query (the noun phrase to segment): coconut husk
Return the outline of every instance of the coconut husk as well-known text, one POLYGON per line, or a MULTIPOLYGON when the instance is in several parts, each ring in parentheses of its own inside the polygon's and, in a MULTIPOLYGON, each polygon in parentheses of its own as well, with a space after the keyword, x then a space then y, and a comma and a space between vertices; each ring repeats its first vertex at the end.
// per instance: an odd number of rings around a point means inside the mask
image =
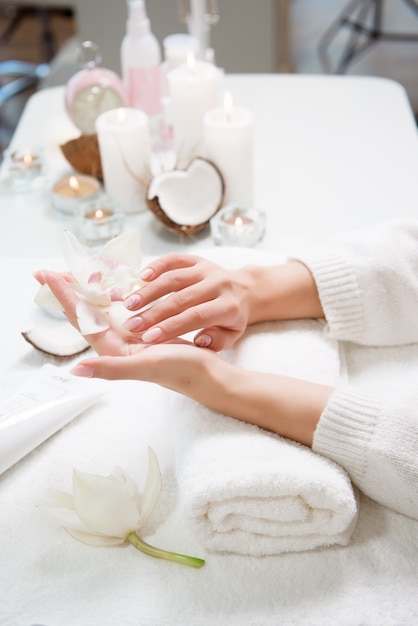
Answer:
POLYGON ((103 182, 103 175, 99 148, 97 134, 84 134, 79 137, 68 141, 64 144, 60 145, 61 150, 64 156, 76 171, 83 174, 92 176, 103 182))
POLYGON ((205 228, 209 225, 209 221, 196 225, 181 225, 171 220, 161 208, 158 201, 158 197, 150 199, 147 199, 147 204, 150 209, 158 220, 171 232, 178 235, 181 234, 191 237, 205 228))

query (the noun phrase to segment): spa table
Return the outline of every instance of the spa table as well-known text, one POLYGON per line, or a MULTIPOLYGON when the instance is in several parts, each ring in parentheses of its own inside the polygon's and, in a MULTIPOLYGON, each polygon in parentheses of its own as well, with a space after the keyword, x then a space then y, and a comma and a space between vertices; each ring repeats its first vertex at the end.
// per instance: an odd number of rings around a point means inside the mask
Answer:
MULTIPOLYGON (((177 414, 170 413, 172 394, 153 385, 130 381, 108 382, 105 398, 0 476, 0 626, 205 626, 305 626, 410 625, 418 623, 418 523, 361 497, 359 519, 350 545, 263 558, 207 553, 185 526, 178 505, 174 445, 177 414), (71 491, 71 468, 106 475, 118 464, 142 486, 148 445, 156 450, 162 470, 163 492, 147 539, 155 545, 206 558, 206 566, 199 571, 144 556, 131 547, 98 549, 76 542, 52 522, 42 505, 49 501, 51 490, 71 491)), ((211 249, 210 233, 203 233, 194 240, 183 241, 164 231, 149 212, 128 218, 125 227, 140 229, 145 257, 175 250, 198 251, 226 262, 279 259, 299 246, 316 243, 338 231, 359 228, 394 217, 418 217, 418 142, 415 124, 404 89, 394 82, 373 78, 267 75, 226 76, 237 106, 249 107, 255 113, 255 205, 267 213, 266 235, 258 250, 211 249)), ((41 265, 62 268, 62 232, 72 224, 52 212, 47 191, 12 195, 4 181, 0 186, 0 275, 1 287, 0 364, 0 402, 51 361, 23 341, 20 332, 33 325, 39 314, 32 300, 37 287, 30 273, 41 265)), ((77 134, 64 112, 62 87, 40 91, 30 99, 13 139, 12 147, 38 143, 43 146, 52 180, 68 169, 57 146, 77 134)), ((363 364, 385 384, 410 363, 417 369, 418 355, 408 347, 394 358, 375 349, 351 363, 354 377, 364 382, 363 364)), ((52 363, 65 371, 72 365, 52 363)))
MULTIPOLYGON (((226 75, 225 86, 231 89, 235 105, 251 109, 255 114, 254 205, 267 213, 266 234, 261 247, 267 250, 294 251, 296 246, 314 243, 337 231, 358 228, 393 217, 418 215, 418 144, 416 128, 405 90, 397 83, 379 78, 287 75, 226 75)), ((12 195, 4 184, 0 189, 0 255, 57 255, 61 253, 62 230, 70 224, 52 214, 48 193, 12 195)), ((30 99, 13 139, 12 147, 38 144, 44 147, 51 181, 68 171, 68 164, 60 153, 59 144, 79 135, 65 114, 62 86, 38 92, 30 99)), ((185 241, 165 231, 149 211, 126 220, 126 228, 140 229, 144 255, 152 255, 180 249, 189 251, 211 245, 210 233, 206 231, 192 240, 185 241)))

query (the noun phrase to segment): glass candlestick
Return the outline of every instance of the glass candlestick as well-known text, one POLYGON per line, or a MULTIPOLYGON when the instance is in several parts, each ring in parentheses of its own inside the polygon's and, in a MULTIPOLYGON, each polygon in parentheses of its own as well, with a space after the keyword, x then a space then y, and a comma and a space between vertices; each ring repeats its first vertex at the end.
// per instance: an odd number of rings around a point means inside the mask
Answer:
POLYGON ((265 213, 257 209, 250 207, 244 207, 234 204, 229 204, 222 209, 210 220, 211 232, 215 245, 230 246, 253 247, 257 245, 263 238, 265 230, 265 213))
POLYGON ((78 233, 80 238, 87 246, 101 246, 122 233, 124 217, 122 212, 119 211, 110 197, 105 194, 102 194, 90 202, 84 203, 80 208, 78 219, 78 233))

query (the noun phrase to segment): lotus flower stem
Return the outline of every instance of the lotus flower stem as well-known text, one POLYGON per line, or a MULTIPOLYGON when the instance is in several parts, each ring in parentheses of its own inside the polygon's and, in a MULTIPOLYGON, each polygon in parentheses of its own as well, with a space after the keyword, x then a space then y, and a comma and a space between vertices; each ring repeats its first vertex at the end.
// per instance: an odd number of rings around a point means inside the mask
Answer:
POLYGON ((198 568, 202 567, 205 563, 203 559, 179 554, 160 549, 150 545, 142 540, 133 530, 126 536, 126 540, 139 550, 148 555, 158 558, 183 564, 191 567, 198 568))

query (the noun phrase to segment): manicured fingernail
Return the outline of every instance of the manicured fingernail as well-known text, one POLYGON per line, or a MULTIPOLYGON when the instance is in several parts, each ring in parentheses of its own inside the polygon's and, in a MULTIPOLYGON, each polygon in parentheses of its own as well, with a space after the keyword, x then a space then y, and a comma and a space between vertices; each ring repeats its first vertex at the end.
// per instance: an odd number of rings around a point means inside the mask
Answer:
POLYGON ((212 341, 212 337, 207 335, 201 335, 195 339, 195 344, 200 347, 208 347, 211 345, 212 341))
POLYGON ((86 365, 80 365, 76 365, 76 366, 70 370, 70 373, 76 376, 85 377, 93 377, 94 373, 94 371, 93 367, 86 365))
POLYGON ((147 280, 151 277, 153 273, 153 269, 151 268, 145 268, 140 272, 139 277, 143 280, 147 280))
POLYGON ((156 327, 157 328, 152 328, 146 331, 142 336, 142 341, 146 343, 152 343, 152 342, 157 340, 158 339, 162 336, 162 331, 160 328, 156 327))
POLYGON ((129 309, 133 308, 137 308, 140 303, 142 299, 141 295, 136 294, 134 294, 130 296, 124 301, 125 306, 129 309))
POLYGON ((123 326, 129 331, 134 332, 139 331, 142 326, 144 321, 142 317, 138 316, 126 320, 123 326))

